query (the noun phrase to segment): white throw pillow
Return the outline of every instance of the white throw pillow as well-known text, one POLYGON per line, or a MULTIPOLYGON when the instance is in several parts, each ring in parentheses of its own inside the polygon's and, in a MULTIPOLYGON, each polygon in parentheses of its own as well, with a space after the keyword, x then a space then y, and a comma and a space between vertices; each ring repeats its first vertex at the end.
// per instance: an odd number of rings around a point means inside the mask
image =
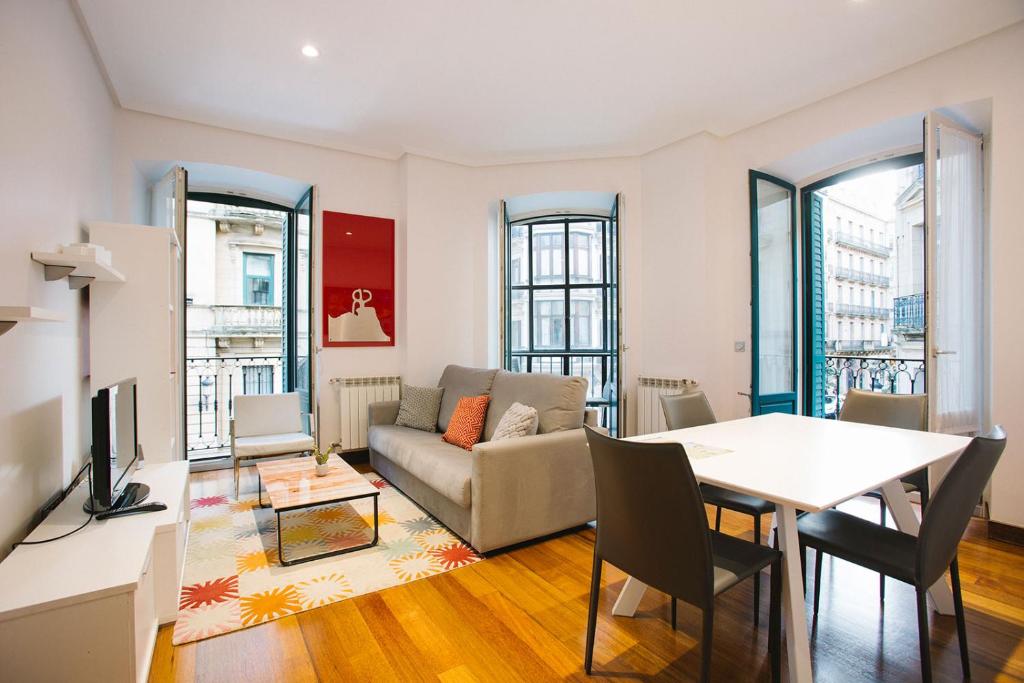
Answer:
POLYGON ((515 402, 508 409, 500 420, 490 441, 495 441, 514 438, 536 434, 539 422, 538 413, 535 408, 515 402))

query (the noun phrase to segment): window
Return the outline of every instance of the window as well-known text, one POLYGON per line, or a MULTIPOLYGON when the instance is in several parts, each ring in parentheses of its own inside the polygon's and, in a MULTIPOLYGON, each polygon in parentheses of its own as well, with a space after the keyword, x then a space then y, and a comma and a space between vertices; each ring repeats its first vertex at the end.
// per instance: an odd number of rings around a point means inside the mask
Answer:
POLYGON ((273 255, 252 253, 243 253, 243 301, 245 305, 262 306, 270 306, 274 305, 272 288, 273 272, 273 255))
POLYGON ((588 217, 548 217, 512 224, 507 231, 505 350, 506 367, 513 371, 576 375, 588 379, 588 405, 611 410, 617 402, 613 394, 618 347, 615 322, 610 313, 615 305, 614 260, 607 247, 614 244, 614 223, 604 218, 588 217))
POLYGON ((273 393, 273 365, 251 365, 249 366, 243 366, 243 393, 247 395, 260 394, 269 394, 273 393))

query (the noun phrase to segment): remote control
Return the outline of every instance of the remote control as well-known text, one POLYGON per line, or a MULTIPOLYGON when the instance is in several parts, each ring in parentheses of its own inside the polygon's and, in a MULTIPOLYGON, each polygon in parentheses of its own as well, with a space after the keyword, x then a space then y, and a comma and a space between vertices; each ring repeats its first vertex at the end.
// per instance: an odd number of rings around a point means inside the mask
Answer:
POLYGON ((97 521, 109 518, 126 515, 160 511, 168 509, 165 503, 158 502, 145 503, 127 506, 99 513, 96 516, 97 521))

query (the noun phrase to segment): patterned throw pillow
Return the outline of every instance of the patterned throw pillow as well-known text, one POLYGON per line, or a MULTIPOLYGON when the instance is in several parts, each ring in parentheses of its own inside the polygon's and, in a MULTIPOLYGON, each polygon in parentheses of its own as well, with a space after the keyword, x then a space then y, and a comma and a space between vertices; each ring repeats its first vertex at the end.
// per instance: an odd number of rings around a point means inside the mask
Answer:
POLYGON ((492 436, 491 441, 503 440, 536 434, 539 422, 538 411, 534 408, 515 401, 502 416, 492 436))
POLYGON ((443 394, 443 388, 429 387, 417 387, 405 385, 403 388, 401 402, 395 424, 429 432, 436 432, 436 424, 443 394))
POLYGON ((447 442, 467 450, 472 450, 473 445, 479 441, 484 425, 488 405, 490 398, 487 394, 473 397, 460 397, 443 438, 447 442))

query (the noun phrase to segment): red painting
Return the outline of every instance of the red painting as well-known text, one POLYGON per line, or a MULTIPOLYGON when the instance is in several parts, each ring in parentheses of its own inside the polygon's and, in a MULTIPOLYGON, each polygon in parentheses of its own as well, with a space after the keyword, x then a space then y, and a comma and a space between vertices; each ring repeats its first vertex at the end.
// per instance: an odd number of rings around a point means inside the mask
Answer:
POLYGON ((322 270, 323 292, 323 346, 328 347, 395 346, 394 220, 328 211, 323 211, 323 257, 322 270))

